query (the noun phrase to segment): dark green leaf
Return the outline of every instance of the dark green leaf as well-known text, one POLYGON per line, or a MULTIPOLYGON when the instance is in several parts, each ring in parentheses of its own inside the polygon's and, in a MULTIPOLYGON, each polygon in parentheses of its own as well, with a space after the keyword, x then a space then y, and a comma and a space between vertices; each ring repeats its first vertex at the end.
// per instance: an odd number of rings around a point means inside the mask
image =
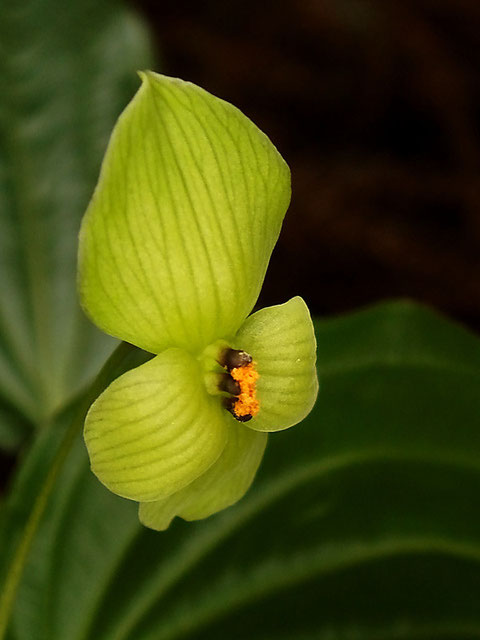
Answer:
MULTIPOLYGON (((192 524, 176 521, 165 534, 148 531, 137 524, 135 505, 109 494, 91 475, 81 439, 77 439, 51 501, 24 576, 10 632, 10 640, 67 640, 254 639, 444 639, 457 640, 480 637, 480 497, 480 340, 427 310, 405 303, 391 303, 345 317, 318 322, 320 394, 315 410, 299 427, 271 436, 263 465, 251 491, 238 505, 205 521, 192 524)), ((34 474, 22 482, 35 494, 34 474)))
POLYGON ((150 58, 144 29, 135 16, 116 1, 75 0, 66 3, 61 0, 27 0, 3 4, 0 14, 0 228, 0 405, 0 414, 17 410, 37 425, 45 422, 84 386, 104 361, 113 343, 89 324, 78 307, 75 282, 77 234, 81 217, 91 195, 109 134, 118 115, 139 83, 134 71, 148 64, 150 58))

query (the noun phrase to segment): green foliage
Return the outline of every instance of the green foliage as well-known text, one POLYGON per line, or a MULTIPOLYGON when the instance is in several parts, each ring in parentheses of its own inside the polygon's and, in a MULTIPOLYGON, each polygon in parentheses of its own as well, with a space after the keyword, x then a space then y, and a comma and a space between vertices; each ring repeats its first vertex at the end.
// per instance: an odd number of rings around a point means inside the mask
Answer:
POLYGON ((77 303, 75 282, 77 237, 80 221, 94 186, 105 147, 115 120, 135 87, 134 70, 150 61, 145 31, 137 18, 114 1, 77 0, 66 4, 61 0, 27 0, 21 3, 3 3, 0 14, 0 78, 2 86, 0 107, 0 446, 12 448, 20 443, 30 424, 44 424, 85 386, 103 363, 114 343, 88 324, 77 303))
MULTIPOLYGON (((140 640, 171 638, 326 638, 330 637, 471 639, 480 623, 477 594, 480 584, 479 458, 480 452, 480 341, 462 329, 418 306, 399 302, 316 323, 321 391, 316 407, 299 428, 272 437, 256 481, 244 500, 224 512, 196 524, 176 520, 167 532, 158 535, 137 525, 135 505, 109 494, 91 475, 80 436, 75 442, 55 488, 22 582, 9 639, 140 640)), ((24 518, 38 491, 39 460, 47 445, 39 443, 29 456, 34 462, 21 483, 24 518)), ((10 534, 21 535, 22 519, 17 512, 16 528, 10 534)))

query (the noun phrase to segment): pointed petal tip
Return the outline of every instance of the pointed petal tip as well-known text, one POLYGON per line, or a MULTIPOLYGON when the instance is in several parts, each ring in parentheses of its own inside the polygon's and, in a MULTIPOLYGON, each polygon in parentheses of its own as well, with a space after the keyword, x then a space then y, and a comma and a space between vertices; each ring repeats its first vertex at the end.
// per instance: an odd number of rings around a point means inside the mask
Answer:
POLYGON ((142 70, 138 70, 137 74, 142 81, 142 84, 153 87, 162 85, 165 86, 184 86, 191 85, 197 89, 201 89, 190 82, 174 76, 165 75, 149 69, 142 70))

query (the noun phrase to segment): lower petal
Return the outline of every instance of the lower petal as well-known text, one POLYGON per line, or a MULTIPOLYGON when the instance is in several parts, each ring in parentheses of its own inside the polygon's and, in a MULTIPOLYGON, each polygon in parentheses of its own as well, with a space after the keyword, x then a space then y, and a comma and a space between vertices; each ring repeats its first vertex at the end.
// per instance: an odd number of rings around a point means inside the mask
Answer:
POLYGON ((137 501, 157 500, 177 492, 201 475, 217 460, 225 446, 228 421, 217 399, 207 393, 198 361, 184 350, 174 348, 163 352, 151 360, 119 377, 100 395, 88 412, 85 425, 85 439, 93 471, 104 485, 116 494, 137 501))
POLYGON ((228 440, 222 455, 208 471, 182 490, 164 500, 142 503, 139 509, 139 519, 145 526, 158 530, 165 530, 176 515, 190 521, 205 518, 237 502, 246 492, 250 486, 263 456, 268 434, 257 433, 232 420, 228 430, 228 440))

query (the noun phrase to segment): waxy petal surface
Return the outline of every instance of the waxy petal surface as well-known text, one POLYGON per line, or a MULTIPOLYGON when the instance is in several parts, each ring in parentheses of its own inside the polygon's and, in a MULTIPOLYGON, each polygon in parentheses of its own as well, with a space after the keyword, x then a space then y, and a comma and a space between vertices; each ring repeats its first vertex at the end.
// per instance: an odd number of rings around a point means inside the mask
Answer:
POLYGON ((79 288, 82 304, 95 323, 106 332, 154 353, 174 345, 196 352, 218 338, 233 336, 256 302, 290 197, 290 176, 288 167, 267 137, 238 109, 190 83, 149 72, 142 74, 142 86, 117 123, 106 154, 97 188, 82 225, 79 255, 79 288))
POLYGON ((85 439, 93 471, 109 489, 120 496, 139 501, 157 500, 179 491, 207 470, 218 458, 224 449, 227 437, 228 417, 220 406, 219 399, 206 393, 198 361, 185 351, 172 348, 118 378, 100 395, 88 412, 85 425, 85 439))
POLYGON ((277 431, 285 429, 296 424, 306 417, 314 405, 318 390, 318 383, 315 365, 316 361, 316 341, 313 326, 308 309, 302 298, 296 297, 282 305, 265 308, 251 315, 242 326, 235 337, 234 346, 251 354, 255 362, 260 377, 257 383, 257 396, 260 403, 260 412, 245 425, 250 428, 261 431, 277 431))
POLYGON ((253 431, 231 419, 228 426, 228 439, 224 450, 217 462, 205 473, 182 490, 164 500, 142 503, 139 508, 139 518, 144 525, 157 530, 165 530, 176 515, 186 520, 195 520, 205 518, 233 504, 243 497, 250 486, 263 456, 268 435, 253 431))

